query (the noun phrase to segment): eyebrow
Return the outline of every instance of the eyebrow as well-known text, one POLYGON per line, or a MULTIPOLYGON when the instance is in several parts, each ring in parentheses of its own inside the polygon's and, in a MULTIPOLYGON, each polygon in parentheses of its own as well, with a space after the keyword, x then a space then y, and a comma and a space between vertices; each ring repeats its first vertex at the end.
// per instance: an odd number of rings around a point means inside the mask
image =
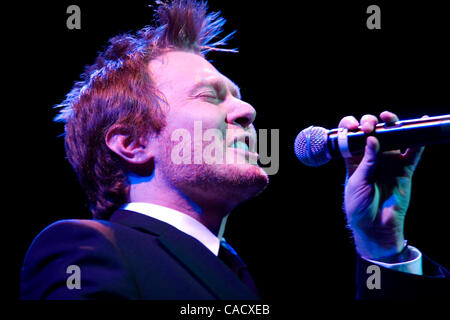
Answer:
POLYGON ((233 96, 239 99, 241 99, 240 88, 234 82, 229 79, 225 80, 224 80, 216 78, 212 79, 206 79, 202 80, 194 85, 188 93, 192 94, 197 90, 202 87, 206 87, 207 86, 215 88, 213 89, 220 88, 227 88, 233 96))

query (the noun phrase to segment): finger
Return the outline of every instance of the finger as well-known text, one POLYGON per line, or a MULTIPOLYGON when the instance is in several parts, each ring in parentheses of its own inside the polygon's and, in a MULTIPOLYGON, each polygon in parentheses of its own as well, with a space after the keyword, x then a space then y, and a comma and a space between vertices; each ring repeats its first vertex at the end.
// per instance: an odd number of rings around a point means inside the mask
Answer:
MULTIPOLYGON (((402 158, 406 161, 406 165, 413 165, 414 167, 415 168, 420 160, 421 157, 424 151, 425 147, 417 147, 413 148, 409 148, 402 154, 402 158)), ((430 117, 427 115, 425 115, 421 117, 422 119, 430 117)))
POLYGON ((378 139, 370 135, 367 139, 365 148, 364 155, 360 163, 354 172, 354 176, 357 180, 362 182, 369 183, 372 179, 377 162, 377 157, 380 147, 378 139))
POLYGON ((399 121, 399 119, 397 115, 389 111, 383 111, 380 115, 380 119, 384 122, 390 124, 394 123, 397 121, 399 121))
MULTIPOLYGON (((389 125, 395 124, 395 122, 399 121, 399 119, 397 115, 389 111, 383 111, 380 115, 380 119, 387 124, 391 124, 389 125)), ((383 152, 386 154, 392 153, 393 154, 397 154, 397 155, 401 153, 401 150, 399 149, 395 149, 397 150, 392 150, 389 152, 383 152)))
POLYGON ((369 114, 365 114, 367 115, 362 116, 360 123, 361 123, 361 130, 365 132, 366 133, 370 133, 374 130, 377 123, 378 123, 378 118, 373 115, 369 114))
POLYGON ((420 160, 421 157, 424 151, 425 147, 417 147, 413 148, 408 148, 402 156, 406 163, 406 165, 413 165, 414 167, 415 168, 420 160))
POLYGON ((343 118, 342 119, 340 122, 338 127, 341 128, 346 128, 350 130, 354 130, 358 128, 359 124, 359 123, 355 117, 353 116, 347 116, 343 118))

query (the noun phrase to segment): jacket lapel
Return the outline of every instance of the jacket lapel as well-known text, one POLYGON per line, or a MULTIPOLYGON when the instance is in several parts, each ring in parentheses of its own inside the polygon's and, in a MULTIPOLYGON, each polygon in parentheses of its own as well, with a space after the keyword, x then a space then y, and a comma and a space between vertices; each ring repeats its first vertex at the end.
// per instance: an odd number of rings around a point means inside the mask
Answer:
POLYGON ((182 232, 168 224, 144 215, 130 211, 124 210, 118 210, 113 215, 110 220, 133 228, 145 232, 158 236, 160 243, 186 267, 189 271, 195 275, 197 279, 210 289, 217 298, 230 300, 239 299, 258 299, 255 295, 224 263, 196 239, 182 232))

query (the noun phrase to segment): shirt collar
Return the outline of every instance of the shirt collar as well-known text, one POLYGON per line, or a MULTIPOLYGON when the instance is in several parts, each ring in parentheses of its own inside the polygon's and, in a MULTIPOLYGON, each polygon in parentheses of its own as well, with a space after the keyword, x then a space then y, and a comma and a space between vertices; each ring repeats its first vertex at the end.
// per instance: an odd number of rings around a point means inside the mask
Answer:
POLYGON ((122 207, 121 209, 137 212, 169 224, 174 227, 198 240, 211 251, 214 255, 218 256, 220 245, 220 239, 215 235, 204 225, 190 216, 179 211, 159 205, 141 202, 131 202, 122 207))

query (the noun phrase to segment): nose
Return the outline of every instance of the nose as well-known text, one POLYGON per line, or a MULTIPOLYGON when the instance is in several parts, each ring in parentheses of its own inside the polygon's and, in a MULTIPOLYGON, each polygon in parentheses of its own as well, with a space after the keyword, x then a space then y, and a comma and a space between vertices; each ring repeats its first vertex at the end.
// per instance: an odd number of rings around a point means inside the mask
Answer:
POLYGON ((252 124, 255 119, 256 115, 256 111, 250 104, 239 99, 235 98, 231 104, 230 109, 227 115, 227 122, 231 124, 237 125, 243 127, 241 128, 246 128, 252 124))

